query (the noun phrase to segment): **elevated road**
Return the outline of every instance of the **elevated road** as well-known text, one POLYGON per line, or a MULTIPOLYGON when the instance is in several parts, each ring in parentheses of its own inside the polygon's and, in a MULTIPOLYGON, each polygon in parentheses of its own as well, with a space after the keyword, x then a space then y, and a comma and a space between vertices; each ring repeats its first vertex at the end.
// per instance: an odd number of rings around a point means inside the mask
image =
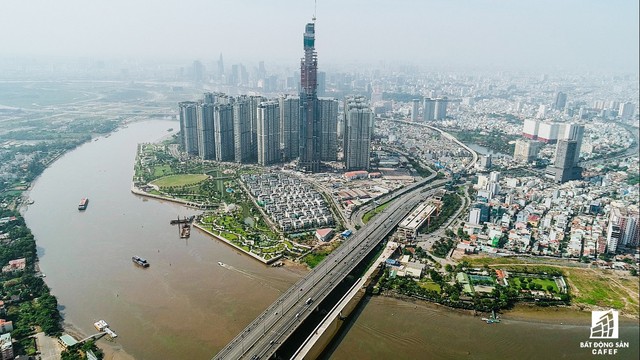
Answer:
POLYGON ((351 214, 350 221, 353 222, 361 227, 365 225, 362 219, 367 212, 372 210, 376 208, 377 206, 385 203, 394 200, 394 199, 423 186, 428 183, 436 177, 438 173, 434 172, 431 175, 424 179, 397 190, 389 194, 383 196, 379 198, 372 202, 367 203, 351 214))
MULTIPOLYGON (((362 262, 415 206, 430 196, 449 180, 443 179, 423 188, 416 186, 402 195, 388 207, 331 254, 314 269, 282 295, 215 356, 214 359, 268 359, 277 354, 278 349, 326 297, 362 262)), ((417 184, 426 185, 426 180, 417 184)))
MULTIPOLYGON (((309 317, 319 304, 365 259, 414 207, 432 195, 450 179, 439 180, 427 185, 433 178, 429 177, 406 188, 392 195, 393 203, 364 226, 347 241, 332 253, 306 276, 300 280, 282 295, 216 355, 213 359, 248 359, 255 360, 276 357, 280 347, 301 325, 305 319, 309 317)), ((426 126, 441 133, 448 139, 457 143, 472 153, 472 161, 465 166, 467 170, 473 167, 478 159, 477 153, 446 132, 431 126, 426 126)))

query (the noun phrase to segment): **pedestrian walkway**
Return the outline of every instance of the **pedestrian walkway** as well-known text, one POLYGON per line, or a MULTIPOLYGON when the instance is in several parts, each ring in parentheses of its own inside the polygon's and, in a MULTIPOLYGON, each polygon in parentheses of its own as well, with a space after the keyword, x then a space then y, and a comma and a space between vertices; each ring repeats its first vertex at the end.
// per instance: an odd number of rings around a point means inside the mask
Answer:
POLYGON ((54 337, 45 336, 44 332, 40 332, 35 335, 36 341, 37 350, 39 354, 39 359, 44 360, 59 360, 61 357, 62 346, 58 343, 58 339, 54 337))

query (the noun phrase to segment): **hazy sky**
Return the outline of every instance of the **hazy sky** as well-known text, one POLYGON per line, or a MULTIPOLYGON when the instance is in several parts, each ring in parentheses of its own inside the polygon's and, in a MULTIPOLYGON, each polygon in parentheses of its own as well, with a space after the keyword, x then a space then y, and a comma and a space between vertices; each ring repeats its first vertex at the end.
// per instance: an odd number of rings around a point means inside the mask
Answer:
MULTIPOLYGON (((337 64, 353 62, 376 63, 380 61, 472 67, 515 68, 531 69, 537 65, 550 69, 596 69, 637 72, 639 64, 639 0, 317 0, 317 46, 320 64, 337 64)), ((222 52, 226 59, 280 61, 296 63, 302 55, 302 35, 305 23, 311 20, 314 9, 314 0, 165 0, 153 1, 131 0, 0 0, 0 56, 36 56, 61 55, 91 57, 117 57, 213 60, 222 52)))

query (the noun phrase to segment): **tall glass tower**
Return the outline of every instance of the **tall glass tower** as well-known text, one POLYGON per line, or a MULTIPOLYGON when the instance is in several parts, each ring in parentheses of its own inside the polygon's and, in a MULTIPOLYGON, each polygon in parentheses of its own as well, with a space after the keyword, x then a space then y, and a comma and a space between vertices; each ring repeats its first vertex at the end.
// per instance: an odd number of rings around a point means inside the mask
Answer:
POLYGON ((320 144, 321 131, 320 118, 318 111, 317 84, 317 54, 315 50, 315 23, 311 22, 306 25, 303 37, 304 56, 301 60, 301 81, 300 104, 300 115, 299 168, 304 171, 314 172, 318 172, 320 168, 321 153, 320 144))

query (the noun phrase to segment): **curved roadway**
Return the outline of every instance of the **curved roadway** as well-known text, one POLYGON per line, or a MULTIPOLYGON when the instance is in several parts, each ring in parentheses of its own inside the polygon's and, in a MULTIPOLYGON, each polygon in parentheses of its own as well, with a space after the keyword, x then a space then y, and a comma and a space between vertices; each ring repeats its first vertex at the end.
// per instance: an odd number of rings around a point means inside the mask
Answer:
MULTIPOLYGON (((428 190, 414 187, 412 191, 406 193, 377 216, 323 261, 306 276, 300 280, 270 306, 216 355, 214 359, 268 359, 288 337, 315 308, 315 304, 323 300, 360 262, 367 254, 375 248, 410 211, 422 201, 431 195, 448 180, 444 179, 433 183, 428 190)), ((425 185, 425 181, 418 183, 425 185)))
MULTIPOLYGON (((435 182, 427 188, 421 188, 433 178, 429 177, 406 188, 395 194, 397 197, 391 205, 370 221, 308 274, 283 294, 212 359, 268 359, 274 354, 282 343, 290 336, 315 308, 316 304, 322 301, 398 224, 416 206, 430 196, 449 180, 445 178, 435 182)), ((457 143, 472 153, 473 159, 467 168, 473 167, 477 160, 477 153, 446 132, 430 126, 426 126, 442 133, 445 137, 457 143)))

